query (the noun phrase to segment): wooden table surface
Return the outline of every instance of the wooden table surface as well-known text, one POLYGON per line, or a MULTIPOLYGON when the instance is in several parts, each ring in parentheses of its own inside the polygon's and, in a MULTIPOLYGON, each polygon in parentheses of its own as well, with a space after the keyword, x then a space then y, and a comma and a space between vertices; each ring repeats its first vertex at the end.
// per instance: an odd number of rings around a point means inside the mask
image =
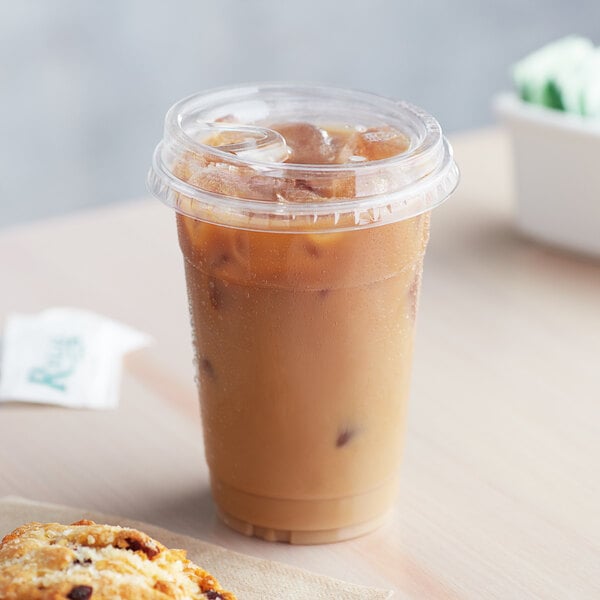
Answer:
POLYGON ((600 598, 600 263, 536 244, 516 234, 511 224, 511 173, 507 140, 501 132, 489 129, 456 137, 453 141, 463 176, 459 192, 435 212, 422 292, 402 486, 393 520, 388 526, 358 540, 320 547, 295 547, 245 538, 219 523, 210 499, 193 378, 191 344, 182 267, 172 213, 156 201, 146 199, 0 231, 0 320, 10 311, 30 312, 52 306, 71 305, 96 310, 154 335, 156 344, 127 358, 120 405, 117 411, 91 412, 22 404, 0 405, 0 495, 20 495, 37 500, 69 504, 144 520, 254 555, 276 559, 347 580, 395 589, 398 598, 455 599, 600 598))

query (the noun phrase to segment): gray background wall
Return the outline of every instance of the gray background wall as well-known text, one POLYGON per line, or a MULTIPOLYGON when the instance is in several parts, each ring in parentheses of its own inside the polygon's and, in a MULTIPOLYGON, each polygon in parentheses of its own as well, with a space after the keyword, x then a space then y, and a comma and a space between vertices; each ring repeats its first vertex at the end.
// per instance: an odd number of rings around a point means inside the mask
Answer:
POLYGON ((152 150, 159 137, 165 110, 177 99, 198 90, 243 81, 284 79, 326 82, 409 99, 433 112, 450 132, 492 123, 490 96, 509 85, 508 66, 524 54, 546 42, 571 32, 584 33, 600 44, 600 2, 596 0, 508 0, 502 1, 444 0, 99 0, 19 0, 0 4, 0 226, 145 194, 144 181, 152 150))

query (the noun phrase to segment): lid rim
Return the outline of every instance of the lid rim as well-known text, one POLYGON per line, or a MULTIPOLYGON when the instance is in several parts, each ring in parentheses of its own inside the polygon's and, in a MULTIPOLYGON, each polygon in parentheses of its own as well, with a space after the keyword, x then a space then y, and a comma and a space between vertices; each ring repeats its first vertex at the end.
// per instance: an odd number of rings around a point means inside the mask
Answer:
MULTIPOLYGON (((322 202, 282 202, 234 197, 205 190, 192 185, 174 175, 168 168, 164 167, 160 158, 163 141, 159 143, 154 152, 151 170, 160 179, 171 188, 189 198, 206 201, 210 199, 215 206, 230 207, 238 206, 246 211, 272 213, 275 207, 279 208, 278 214, 330 214, 338 209, 348 212, 355 206, 369 208, 382 207, 400 202, 405 198, 412 198, 426 192, 428 188, 435 189, 448 175, 451 179, 453 167, 458 171, 453 159, 453 150, 444 137, 442 142, 448 150, 446 154, 447 159, 432 172, 397 191, 384 194, 375 194, 356 197, 328 199, 324 198, 322 202)), ((454 185, 458 185, 458 174, 454 185)))

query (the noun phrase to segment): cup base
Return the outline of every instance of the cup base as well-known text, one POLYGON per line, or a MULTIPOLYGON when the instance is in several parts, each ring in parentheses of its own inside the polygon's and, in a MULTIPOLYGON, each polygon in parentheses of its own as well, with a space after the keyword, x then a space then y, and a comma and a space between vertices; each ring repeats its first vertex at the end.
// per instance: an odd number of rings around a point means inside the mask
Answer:
POLYGON ((309 531, 296 531, 275 529, 258 526, 241 520, 219 510, 218 514, 222 521, 232 529, 249 537, 256 537, 268 541, 286 543, 297 545, 314 545, 338 542, 352 539, 369 533, 380 527, 387 521, 389 513, 360 524, 341 528, 309 531))
POLYGON ((231 528, 248 536, 252 536, 271 541, 295 544, 317 544, 335 542, 358 537, 375 529, 384 523, 394 500, 397 488, 397 479, 393 477, 374 489, 361 494, 337 498, 317 499, 294 499, 263 497, 237 489, 224 483, 212 476, 212 493, 221 519, 231 528))

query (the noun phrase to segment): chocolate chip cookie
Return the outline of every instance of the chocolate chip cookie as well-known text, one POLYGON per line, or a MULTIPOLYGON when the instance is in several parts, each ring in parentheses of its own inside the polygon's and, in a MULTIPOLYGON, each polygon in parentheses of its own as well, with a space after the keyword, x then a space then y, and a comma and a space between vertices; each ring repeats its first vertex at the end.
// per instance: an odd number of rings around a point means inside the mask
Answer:
POLYGON ((26 524, 4 537, 0 545, 0 599, 5 600, 78 600, 166 600, 170 599, 193 600, 236 600, 234 594, 223 590, 214 577, 187 559, 185 551, 170 549, 138 530, 114 526, 97 524, 91 521, 83 520, 70 525, 31 523, 26 524))

